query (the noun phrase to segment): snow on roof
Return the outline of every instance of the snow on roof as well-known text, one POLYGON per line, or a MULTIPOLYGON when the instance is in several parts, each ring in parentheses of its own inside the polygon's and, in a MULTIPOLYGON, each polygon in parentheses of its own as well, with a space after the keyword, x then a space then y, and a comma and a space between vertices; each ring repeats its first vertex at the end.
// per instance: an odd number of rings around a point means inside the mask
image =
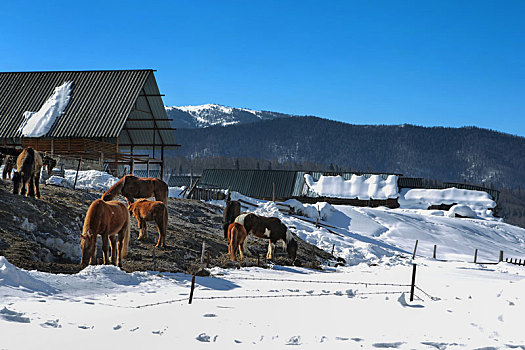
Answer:
POLYGON ((488 193, 482 191, 468 190, 453 188, 449 188, 445 189, 410 189, 402 196, 405 202, 411 202, 415 204, 417 203, 429 206, 431 205, 450 204, 465 204, 474 207, 492 208, 496 207, 496 203, 492 199, 488 193))
POLYGON ((26 111, 24 114, 24 120, 18 130, 26 137, 40 137, 48 133, 57 118, 62 115, 69 101, 73 82, 69 81, 60 86, 56 87, 52 95, 43 105, 38 112, 34 112, 26 111))
POLYGON ((357 198, 363 200, 373 199, 380 200, 399 197, 397 182, 397 175, 389 175, 386 180, 379 175, 373 175, 368 178, 353 174, 350 180, 346 180, 341 176, 321 176, 319 180, 315 181, 311 175, 305 173, 305 180, 310 190, 321 196, 344 198, 357 198))

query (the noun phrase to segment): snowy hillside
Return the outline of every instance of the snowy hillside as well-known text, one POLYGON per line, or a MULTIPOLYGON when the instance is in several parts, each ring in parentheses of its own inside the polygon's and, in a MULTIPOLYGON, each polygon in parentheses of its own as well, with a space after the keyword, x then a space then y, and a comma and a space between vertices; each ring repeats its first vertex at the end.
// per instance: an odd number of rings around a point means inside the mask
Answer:
POLYGON ((199 128, 204 128, 212 126, 224 126, 257 122, 258 121, 289 117, 289 115, 272 112, 250 110, 250 109, 228 107, 215 104, 206 104, 197 106, 180 106, 166 107, 167 115, 173 119, 173 123, 175 127, 192 129, 199 128))
MULTIPOLYGON (((210 268, 211 277, 197 277, 193 304, 188 304, 192 276, 180 273, 159 273, 154 271, 127 273, 113 266, 91 266, 74 275, 59 275, 19 269, 0 256, 0 329, 10 337, 2 337, 0 349, 37 349, 42 339, 46 339, 46 347, 57 349, 85 349, 119 343, 121 348, 162 348, 176 345, 192 348, 205 344, 219 349, 236 347, 286 348, 290 345, 306 348, 347 349, 359 348, 434 349, 525 349, 525 336, 520 326, 525 307, 525 267, 502 263, 492 265, 472 263, 475 248, 479 250, 478 262, 497 262, 499 251, 503 250, 506 257, 525 259, 525 230, 505 223, 489 215, 466 218, 455 218, 453 206, 449 211, 417 209, 420 202, 446 197, 463 206, 480 205, 479 198, 468 192, 452 191, 439 193, 419 191, 403 201, 403 207, 398 209, 353 207, 319 203, 310 205, 291 200, 284 204, 294 208, 297 214, 289 216, 278 209, 282 206, 232 193, 232 199, 242 199, 253 204, 248 210, 261 215, 278 217, 299 237, 347 260, 347 266, 334 268, 326 265, 321 272, 298 267, 283 267, 270 264, 267 269, 252 267, 233 269, 210 268), (417 264, 415 301, 408 300, 413 262, 417 264), (416 259, 411 258, 415 240, 419 242, 416 259), (437 259, 432 259, 433 246, 437 244, 437 259)), ((79 181, 85 187, 106 187, 114 180, 101 173, 79 173, 79 181)), ((224 206, 224 201, 213 201, 215 205, 224 206)))

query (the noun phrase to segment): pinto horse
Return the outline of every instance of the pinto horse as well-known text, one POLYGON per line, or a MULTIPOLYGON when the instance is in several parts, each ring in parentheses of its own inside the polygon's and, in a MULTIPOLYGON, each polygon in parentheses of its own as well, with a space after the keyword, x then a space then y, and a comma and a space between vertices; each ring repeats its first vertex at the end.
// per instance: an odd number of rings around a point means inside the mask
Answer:
POLYGON ((164 181, 154 178, 139 178, 132 175, 125 175, 107 191, 103 194, 102 199, 108 202, 120 194, 126 198, 129 205, 134 203, 134 198, 148 198, 154 196, 157 201, 162 201, 166 206, 169 192, 168 186, 164 181))
MULTIPOLYGON (((241 214, 241 205, 239 201, 228 201, 227 199, 225 208, 223 214, 222 225, 223 223, 224 238, 227 239, 228 232, 230 224, 232 224, 235 220, 235 218, 241 214)), ((229 200, 229 195, 228 198, 229 200)))
POLYGON ((157 225, 159 235, 156 247, 165 247, 166 232, 168 224, 168 211, 166 205, 160 201, 150 201, 146 199, 139 199, 138 201, 131 204, 128 207, 130 214, 137 219, 139 226, 139 233, 138 240, 147 239, 147 221, 155 221, 157 225))
POLYGON ((229 225, 228 230, 228 240, 229 244, 228 247, 228 251, 230 255, 230 261, 236 261, 237 250, 239 253, 241 261, 244 259, 243 254, 244 246, 246 241, 247 235, 246 229, 243 225, 234 222, 229 225))
POLYGON ((277 241, 282 240, 286 248, 288 255, 292 260, 294 262, 297 256, 298 245, 290 231, 278 218, 270 217, 263 217, 251 213, 247 214, 242 214, 235 219, 235 222, 244 226, 248 234, 252 234, 260 238, 268 239, 269 241, 267 256, 267 259, 271 260, 275 249, 275 245, 277 241))
POLYGON ((111 263, 120 267, 122 266, 122 259, 127 255, 129 243, 130 233, 129 227, 130 217, 127 207, 124 203, 117 201, 112 201, 106 202, 101 199, 96 199, 90 206, 87 212, 81 236, 81 249, 82 253, 81 264, 83 266, 96 263, 96 246, 97 236, 100 235, 102 239, 103 258, 104 264, 110 264, 108 241, 109 240, 111 247, 111 263))

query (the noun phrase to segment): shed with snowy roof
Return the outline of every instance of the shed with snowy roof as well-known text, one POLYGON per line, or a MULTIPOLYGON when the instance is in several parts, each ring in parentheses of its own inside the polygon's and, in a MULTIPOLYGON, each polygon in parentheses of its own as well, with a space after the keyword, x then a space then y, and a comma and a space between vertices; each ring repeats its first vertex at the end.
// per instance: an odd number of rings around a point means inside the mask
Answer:
POLYGON ((135 70, 67 71, 32 72, 0 72, 0 144, 4 147, 32 147, 40 151, 72 159, 89 159, 103 167, 115 170, 127 166, 132 173, 135 164, 145 164, 146 169, 160 168, 160 177, 164 175, 164 149, 178 147, 175 141, 174 130, 166 113, 153 69, 135 70))

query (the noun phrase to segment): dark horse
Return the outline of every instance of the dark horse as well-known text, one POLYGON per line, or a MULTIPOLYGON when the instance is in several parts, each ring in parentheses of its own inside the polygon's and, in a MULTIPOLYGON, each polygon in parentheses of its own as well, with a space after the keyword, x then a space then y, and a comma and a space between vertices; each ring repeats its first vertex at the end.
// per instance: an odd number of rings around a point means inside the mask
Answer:
POLYGON ((243 260, 243 254, 245 242, 246 242, 247 234, 246 230, 243 225, 233 222, 235 223, 230 224, 228 228, 228 243, 229 241, 228 250, 230 257, 231 261, 236 261, 237 250, 239 251, 240 259, 243 260))
POLYGON ((122 266, 122 259, 127 255, 130 235, 130 216, 127 208, 124 203, 117 201, 112 201, 106 202, 101 199, 96 199, 90 206, 87 212, 81 236, 81 250, 82 252, 81 265, 96 264, 96 246, 97 236, 100 235, 102 239, 102 243, 104 264, 110 264, 109 254, 108 239, 111 245, 111 263, 120 267, 122 266))
POLYGON ((23 150, 9 147, 0 147, 0 158, 3 162, 4 167, 3 170, 2 177, 5 181, 7 178, 11 179, 12 169, 15 167, 17 158, 22 151, 23 150))
POLYGON ((7 178, 11 179, 11 175, 12 171, 16 164, 16 156, 8 155, 7 155, 4 160, 3 164, 4 166, 2 174, 2 177, 5 181, 7 178))
POLYGON ((102 198, 105 202, 111 200, 120 194, 126 198, 129 205, 134 203, 134 198, 148 198, 154 196, 157 201, 162 201, 166 206, 169 192, 168 186, 164 181, 154 178, 139 178, 132 175, 125 175, 107 191, 103 194, 102 198))
POLYGON ((222 222, 224 234, 224 238, 227 239, 229 225, 235 221, 235 218, 241 214, 241 205, 239 201, 232 201, 230 200, 230 196, 229 193, 226 201, 226 205, 223 213, 223 217, 222 222))
POLYGON ((274 248, 275 250, 275 245, 278 240, 282 240, 285 244, 288 255, 294 262, 296 258, 298 246, 290 231, 278 218, 272 217, 263 217, 250 213, 248 214, 242 214, 235 219, 235 222, 244 226, 248 234, 252 234, 260 238, 268 239, 269 241, 267 256, 267 259, 272 259, 274 248))
POLYGON ((39 188, 40 174, 42 168, 45 164, 47 172, 50 175, 53 169, 56 164, 56 160, 48 156, 44 156, 45 160, 44 164, 42 157, 39 152, 31 148, 25 148, 18 156, 16 164, 17 164, 17 169, 14 173, 12 178, 14 187, 13 188, 13 194, 19 194, 35 197, 40 198, 40 192, 39 188))

